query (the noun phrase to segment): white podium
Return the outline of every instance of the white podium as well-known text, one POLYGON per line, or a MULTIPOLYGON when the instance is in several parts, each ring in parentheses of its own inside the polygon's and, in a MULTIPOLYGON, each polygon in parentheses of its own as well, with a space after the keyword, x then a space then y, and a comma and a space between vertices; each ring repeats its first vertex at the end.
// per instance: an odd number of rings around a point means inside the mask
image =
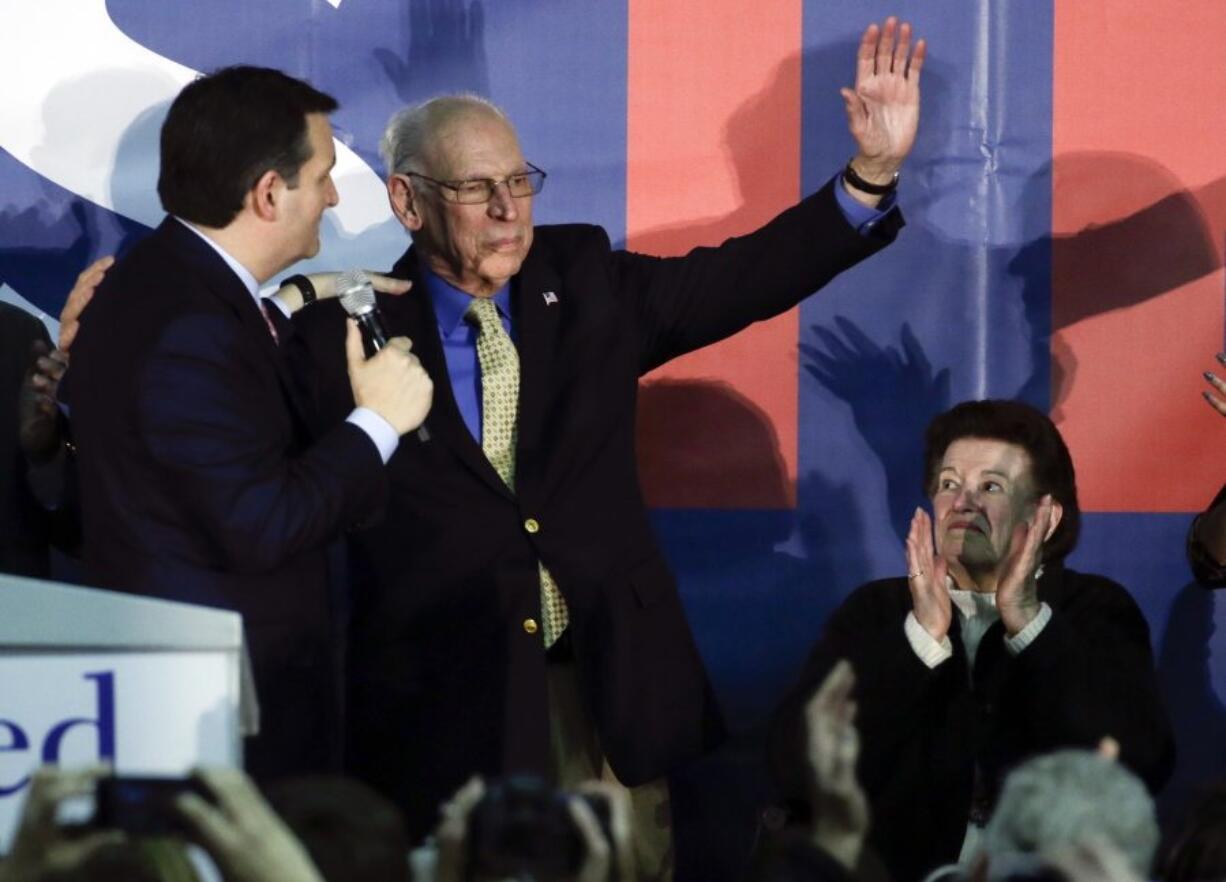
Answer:
POLYGON ((253 730, 254 707, 243 651, 241 618, 237 613, 62 584, 0 575, 0 854, 7 851, 28 785, 28 775, 43 762, 76 765, 110 761, 120 773, 179 775, 198 764, 241 765, 241 733, 253 730))

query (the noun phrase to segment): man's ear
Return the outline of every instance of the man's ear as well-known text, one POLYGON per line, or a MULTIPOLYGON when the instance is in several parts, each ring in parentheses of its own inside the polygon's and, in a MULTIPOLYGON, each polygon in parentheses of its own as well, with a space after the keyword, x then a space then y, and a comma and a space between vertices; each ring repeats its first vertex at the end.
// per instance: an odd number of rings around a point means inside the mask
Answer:
POLYGON ((415 192, 410 178, 406 175, 394 174, 387 179, 387 187, 389 202, 395 216, 404 227, 411 232, 417 232, 422 227, 422 219, 419 211, 415 192))
POLYGON ((284 188, 284 181, 276 171, 271 169, 264 172, 258 179, 248 194, 248 201, 255 216, 262 221, 271 222, 276 221, 281 192, 284 188))

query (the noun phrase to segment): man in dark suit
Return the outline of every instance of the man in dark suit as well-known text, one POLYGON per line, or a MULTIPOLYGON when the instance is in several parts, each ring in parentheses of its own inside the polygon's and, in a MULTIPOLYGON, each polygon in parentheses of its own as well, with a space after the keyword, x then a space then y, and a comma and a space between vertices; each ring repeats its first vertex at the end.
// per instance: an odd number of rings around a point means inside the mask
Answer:
MULTIPOLYGON (((661 363, 788 309, 840 272, 889 243, 902 220, 875 210, 913 143, 918 117, 922 40, 911 55, 910 28, 893 21, 867 29, 859 51, 856 89, 843 92, 858 151, 844 174, 755 233, 672 260, 614 251, 604 230, 584 225, 533 228, 532 202, 544 175, 524 159, 513 127, 497 108, 471 96, 437 99, 395 116, 382 143, 393 210, 415 241, 393 272, 414 282, 412 295, 381 304, 389 329, 409 335, 440 393, 427 425, 432 442, 403 445, 389 465, 392 487, 387 521, 354 537, 354 608, 350 642, 349 755, 353 770, 399 801, 418 836, 432 825, 437 802, 471 774, 533 769, 563 781, 604 772, 633 787, 650 783, 720 738, 721 723, 671 575, 652 534, 636 477, 634 417, 638 376, 661 363)), ((326 310, 302 316, 296 356, 310 381, 325 426, 351 406, 340 357, 326 345, 339 332, 340 311, 326 310)))
MULTIPOLYGON (((261 711, 261 733, 248 744, 248 768, 261 777, 326 768, 336 750, 324 546, 342 531, 373 516, 386 497, 384 466, 403 434, 419 425, 430 405, 432 385, 401 338, 365 362, 356 326, 349 327, 344 368, 356 408, 312 443, 280 347, 293 330, 285 315, 303 305, 305 283, 281 289, 271 305, 259 299, 258 286, 293 262, 318 251, 320 217, 338 198, 331 176, 335 155, 328 116, 335 100, 275 70, 235 66, 195 81, 176 97, 162 130, 159 193, 169 217, 110 271, 82 322, 67 383, 79 456, 88 576, 94 585, 237 610, 243 614, 261 711)), ((342 330, 326 347, 342 350, 342 330)))

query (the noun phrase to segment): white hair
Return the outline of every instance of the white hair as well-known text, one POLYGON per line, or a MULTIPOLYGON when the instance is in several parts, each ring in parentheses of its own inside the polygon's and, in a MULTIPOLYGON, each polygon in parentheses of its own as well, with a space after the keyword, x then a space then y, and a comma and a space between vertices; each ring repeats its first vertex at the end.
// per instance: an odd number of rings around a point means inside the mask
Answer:
POLYGON ((432 138, 450 122, 458 117, 476 112, 493 115, 510 125, 507 115, 490 100, 474 93, 458 93, 434 97, 424 102, 400 110, 390 118, 379 146, 379 154, 385 164, 388 175, 411 172, 426 173, 426 157, 432 138))
POLYGON ((1117 849, 1140 879, 1147 878, 1159 838, 1154 804, 1143 783, 1123 765, 1086 750, 1065 749, 1032 759, 1017 767, 1006 779, 997 807, 984 832, 983 849, 992 864, 1016 853, 1036 853, 1093 840, 1105 841, 1117 849))

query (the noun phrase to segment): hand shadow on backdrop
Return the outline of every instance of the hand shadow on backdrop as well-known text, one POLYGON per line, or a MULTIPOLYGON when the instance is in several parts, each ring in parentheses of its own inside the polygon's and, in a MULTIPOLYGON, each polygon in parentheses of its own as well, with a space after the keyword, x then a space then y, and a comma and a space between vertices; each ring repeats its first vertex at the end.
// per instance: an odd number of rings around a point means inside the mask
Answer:
POLYGON ((1023 280, 1024 311, 1032 328, 1033 364, 1051 358, 1050 389, 1040 369, 1018 391, 1017 397, 1034 403, 1050 397, 1050 413, 1058 423, 1062 418, 1061 407, 1072 387, 1076 371, 1076 356, 1058 333, 1082 321, 1158 298, 1220 268, 1223 262, 1218 242, 1226 228, 1226 176, 1193 191, 1167 168, 1149 157, 1120 152, 1081 151, 1061 154, 1033 176, 1026 192, 1037 197, 1039 189, 1059 194, 1065 222, 1079 226, 1076 233, 1046 235, 1028 241, 1007 264, 1009 273, 1023 280), (1144 206, 1114 221, 1098 223, 1096 218, 1116 216, 1121 205, 1144 206))
POLYGON ((908 322, 902 324, 898 347, 878 345, 846 317, 836 316, 833 320, 838 332, 818 325, 810 326, 810 333, 821 345, 799 344, 805 371, 851 408, 857 430, 880 461, 885 472, 891 525, 901 547, 905 539, 915 507, 925 501, 922 450, 924 430, 934 415, 949 407, 950 368, 935 371, 908 322))
POLYGON ((373 54, 403 105, 411 105, 438 94, 458 92, 469 92, 489 96, 490 86, 485 41, 485 11, 481 0, 408 0, 401 5, 399 26, 393 45, 400 48, 374 48, 373 54))

